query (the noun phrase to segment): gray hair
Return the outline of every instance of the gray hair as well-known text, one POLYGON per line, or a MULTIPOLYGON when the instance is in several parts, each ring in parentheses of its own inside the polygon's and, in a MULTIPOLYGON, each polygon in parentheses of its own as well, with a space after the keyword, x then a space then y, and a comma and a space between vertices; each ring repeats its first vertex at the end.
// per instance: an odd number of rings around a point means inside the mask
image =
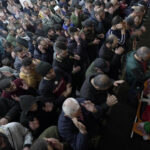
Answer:
POLYGON ((136 55, 142 59, 145 59, 149 54, 150 56, 150 49, 147 47, 143 46, 141 47, 136 51, 136 55))
POLYGON ((62 106, 62 109, 65 114, 66 115, 71 117, 71 115, 75 113, 79 110, 80 106, 76 99, 69 97, 71 98, 67 98, 64 102, 62 106))

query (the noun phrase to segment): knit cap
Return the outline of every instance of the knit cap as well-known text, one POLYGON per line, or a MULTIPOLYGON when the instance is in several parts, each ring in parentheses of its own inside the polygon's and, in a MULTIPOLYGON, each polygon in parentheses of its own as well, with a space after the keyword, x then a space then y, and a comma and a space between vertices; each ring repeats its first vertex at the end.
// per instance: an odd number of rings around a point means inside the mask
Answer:
POLYGON ((36 67, 35 69, 37 73, 44 77, 50 70, 52 67, 49 63, 45 62, 43 62, 41 61, 36 67))

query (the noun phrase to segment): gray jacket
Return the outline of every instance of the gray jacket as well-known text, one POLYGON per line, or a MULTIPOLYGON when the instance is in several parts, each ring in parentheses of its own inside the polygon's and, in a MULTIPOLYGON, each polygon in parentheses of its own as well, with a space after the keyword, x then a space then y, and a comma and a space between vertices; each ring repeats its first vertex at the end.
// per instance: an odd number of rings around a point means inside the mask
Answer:
POLYGON ((6 135, 7 136, 10 143, 13 149, 14 148, 16 150, 22 150, 25 145, 31 145, 32 143, 32 136, 28 129, 21 125, 20 123, 16 122, 12 122, 10 123, 9 123, 5 125, 1 125, 0 128, 0 132, 6 135))

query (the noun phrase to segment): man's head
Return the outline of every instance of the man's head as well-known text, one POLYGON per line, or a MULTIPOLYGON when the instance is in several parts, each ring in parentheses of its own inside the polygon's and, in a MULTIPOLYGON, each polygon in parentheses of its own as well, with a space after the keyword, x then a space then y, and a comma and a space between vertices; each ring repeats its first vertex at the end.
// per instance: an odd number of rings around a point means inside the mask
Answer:
POLYGON ((28 72, 32 71, 33 69, 34 71, 34 64, 32 62, 32 58, 29 58, 27 57, 23 59, 22 64, 23 68, 28 72))
POLYGON ((8 92, 14 92, 17 88, 14 82, 13 82, 9 79, 2 79, 0 82, 0 89, 5 91, 8 92))
POLYGON ((46 140, 42 139, 37 139, 35 143, 34 141, 34 143, 31 147, 30 150, 55 150, 53 148, 46 140))
POLYGON ((58 41, 58 43, 57 41, 54 45, 54 50, 57 54, 57 56, 59 56, 61 58, 66 58, 68 56, 68 52, 66 44, 63 42, 58 41))
POLYGON ((71 118, 80 116, 81 112, 81 109, 79 104, 77 100, 73 98, 67 98, 64 102, 62 106, 62 109, 66 117, 67 116, 71 118))
POLYGON ((100 21, 104 20, 105 16, 105 12, 103 8, 99 8, 95 13, 95 16, 98 21, 100 21))
POLYGON ((26 55, 28 54, 26 49, 22 47, 17 46, 14 51, 15 51, 16 56, 22 59, 28 56, 26 55))
POLYGON ((123 27, 123 19, 119 16, 115 16, 112 20, 112 26, 115 26, 117 30, 118 29, 122 29, 123 27))
POLYGON ((56 75, 54 70, 50 64, 46 62, 40 62, 36 67, 36 72, 42 76, 42 77, 46 77, 46 78, 51 80, 51 79, 55 78, 56 75))
POLYGON ((117 47, 118 45, 118 38, 114 35, 113 34, 109 35, 106 39, 106 46, 108 46, 109 48, 113 48, 112 49, 117 47))
POLYGON ((98 90, 108 90, 112 85, 112 81, 107 75, 103 74, 100 74, 98 75, 93 78, 92 78, 91 82, 95 89, 98 90))
POLYGON ((136 56, 142 60, 140 61, 146 61, 150 60, 150 49, 147 47, 143 46, 139 48, 136 52, 136 56))

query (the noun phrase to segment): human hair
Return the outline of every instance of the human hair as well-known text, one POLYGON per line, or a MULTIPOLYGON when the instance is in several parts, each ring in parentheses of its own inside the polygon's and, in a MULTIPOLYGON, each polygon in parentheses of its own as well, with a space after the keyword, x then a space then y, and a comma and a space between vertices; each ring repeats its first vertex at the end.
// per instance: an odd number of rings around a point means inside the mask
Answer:
POLYGON ((111 80, 107 75, 103 74, 98 74, 100 75, 95 76, 93 80, 94 85, 101 89, 107 89, 112 85, 112 81, 111 80))
POLYGON ((118 38, 114 35, 112 34, 110 35, 106 38, 106 43, 113 44, 114 40, 118 38))
POLYGON ((111 2, 107 2, 105 5, 105 8, 108 9, 114 6, 113 5, 111 2))
POLYGON ((71 27, 71 25, 68 29, 68 31, 69 35, 73 36, 75 32, 77 32, 78 31, 76 27, 71 27))
POLYGON ((67 41, 66 37, 62 36, 58 36, 56 40, 57 41, 63 42, 66 43, 67 41))
POLYGON ((9 58, 7 57, 3 59, 2 60, 2 65, 5 66, 11 66, 11 62, 9 58))
POLYGON ((62 106, 62 109, 65 114, 66 115, 71 117, 71 115, 75 113, 79 110, 80 106, 76 99, 69 97, 71 98, 67 98, 64 102, 62 106))
POLYGON ((104 9, 103 8, 99 8, 96 12, 95 10, 95 15, 100 15, 101 17, 104 12, 104 9))
POLYGON ((60 41, 57 41, 55 42, 53 47, 55 52, 61 52, 63 50, 67 50, 67 47, 65 43, 60 41))
POLYGON ((143 46, 141 47, 136 51, 136 55, 140 58, 144 60, 145 60, 145 57, 146 59, 149 54, 150 56, 150 49, 147 47, 143 46))
POLYGON ((26 67, 32 64, 32 59, 33 58, 25 57, 22 62, 22 66, 26 67))
POLYGON ((5 42, 4 44, 4 48, 11 48, 13 45, 9 42, 5 42))
MULTIPOLYGON (((37 139, 33 144, 30 149, 31 150, 48 150, 48 143, 43 139, 37 139)), ((53 150, 53 148, 51 149, 53 150)))
POLYGON ((23 50, 23 48, 19 46, 17 46, 14 50, 15 53, 22 52, 23 50))
POLYGON ((120 16, 115 16, 112 20, 112 26, 116 25, 124 21, 123 20, 120 16))

